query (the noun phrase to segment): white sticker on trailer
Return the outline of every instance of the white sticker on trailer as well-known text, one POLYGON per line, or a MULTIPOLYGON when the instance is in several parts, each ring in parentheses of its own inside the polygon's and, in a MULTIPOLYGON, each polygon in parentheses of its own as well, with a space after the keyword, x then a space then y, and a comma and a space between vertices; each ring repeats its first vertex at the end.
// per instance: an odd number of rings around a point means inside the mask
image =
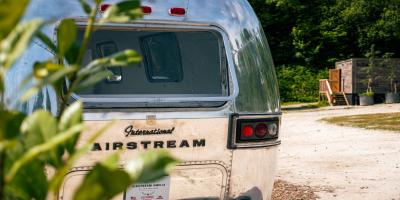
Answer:
POLYGON ((170 177, 168 176, 156 182, 148 183, 143 183, 135 184, 129 187, 126 192, 125 195, 125 199, 123 200, 168 200, 169 198, 170 184, 170 177))

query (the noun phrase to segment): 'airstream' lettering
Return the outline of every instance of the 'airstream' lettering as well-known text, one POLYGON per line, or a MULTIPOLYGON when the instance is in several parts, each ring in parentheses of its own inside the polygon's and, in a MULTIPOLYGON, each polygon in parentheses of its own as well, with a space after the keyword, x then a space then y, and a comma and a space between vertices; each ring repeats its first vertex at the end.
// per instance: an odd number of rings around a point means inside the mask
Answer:
POLYGON ((190 147, 194 148, 205 147, 206 145, 206 140, 204 139, 195 139, 191 141, 186 140, 176 141, 177 140, 161 141, 151 141, 129 142, 125 143, 119 142, 115 142, 95 143, 93 144, 92 151, 99 151, 118 150, 123 149, 134 150, 139 148, 146 149, 151 149, 149 148, 157 149, 161 149, 165 148, 169 149, 178 148, 190 148, 190 147))

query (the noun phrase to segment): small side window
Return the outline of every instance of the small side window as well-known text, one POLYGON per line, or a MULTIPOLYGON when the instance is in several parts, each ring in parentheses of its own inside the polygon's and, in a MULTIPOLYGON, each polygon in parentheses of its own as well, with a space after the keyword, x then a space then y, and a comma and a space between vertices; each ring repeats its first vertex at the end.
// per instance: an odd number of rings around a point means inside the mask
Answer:
POLYGON ((175 33, 171 33, 161 33, 143 37, 140 38, 142 51, 144 52, 144 63, 148 80, 150 82, 181 82, 183 79, 183 75, 182 64, 179 45, 177 38, 175 33))
MULTIPOLYGON (((103 58, 101 57, 106 57, 119 52, 119 50, 115 42, 113 41, 108 41, 104 42, 101 42, 96 44, 97 51, 98 57, 103 58)), ((122 71, 121 67, 108 67, 110 68, 106 68, 114 74, 108 77, 107 76, 106 82, 109 83, 118 83, 122 81, 122 71)))

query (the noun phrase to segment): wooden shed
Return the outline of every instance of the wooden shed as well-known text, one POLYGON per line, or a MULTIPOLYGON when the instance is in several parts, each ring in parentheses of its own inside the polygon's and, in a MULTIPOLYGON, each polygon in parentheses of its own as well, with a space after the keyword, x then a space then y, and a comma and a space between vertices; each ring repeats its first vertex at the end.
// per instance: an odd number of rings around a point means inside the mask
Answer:
MULTIPOLYGON (((331 87, 338 87, 340 91, 345 93, 349 100, 351 104, 357 104, 358 100, 358 95, 366 91, 367 87, 368 80, 367 76, 368 58, 353 58, 346 60, 336 62, 335 66, 335 70, 330 70, 330 79, 331 79, 333 73, 340 74, 334 79, 339 80, 336 86, 331 87)), ((373 77, 372 88, 375 93, 376 101, 379 102, 383 102, 384 94, 391 91, 391 86, 389 76, 390 69, 385 63, 383 59, 376 59, 376 66, 373 71, 373 77)), ((393 81, 397 84, 399 90, 400 82, 400 58, 394 58, 390 60, 393 62, 396 69, 396 74, 397 78, 393 81)), ((331 84, 335 84, 334 80, 329 80, 332 81, 331 84)))

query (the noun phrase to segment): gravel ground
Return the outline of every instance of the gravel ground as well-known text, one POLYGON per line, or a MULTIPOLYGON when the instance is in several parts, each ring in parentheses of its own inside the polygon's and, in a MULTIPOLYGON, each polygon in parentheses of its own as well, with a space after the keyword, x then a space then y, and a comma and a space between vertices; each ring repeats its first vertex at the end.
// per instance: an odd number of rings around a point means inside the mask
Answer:
POLYGON ((348 108, 342 107, 327 108, 311 111, 293 111, 284 113, 282 125, 282 143, 278 160, 277 177, 274 199, 302 199, 306 200, 313 199, 317 196, 321 199, 347 199, 356 200, 360 199, 387 200, 400 200, 400 132, 394 132, 335 126, 319 120, 322 118, 336 116, 361 114, 378 113, 400 112, 400 104, 394 105, 379 105, 364 107, 352 107, 348 108), (294 191, 288 195, 287 191, 294 191))

